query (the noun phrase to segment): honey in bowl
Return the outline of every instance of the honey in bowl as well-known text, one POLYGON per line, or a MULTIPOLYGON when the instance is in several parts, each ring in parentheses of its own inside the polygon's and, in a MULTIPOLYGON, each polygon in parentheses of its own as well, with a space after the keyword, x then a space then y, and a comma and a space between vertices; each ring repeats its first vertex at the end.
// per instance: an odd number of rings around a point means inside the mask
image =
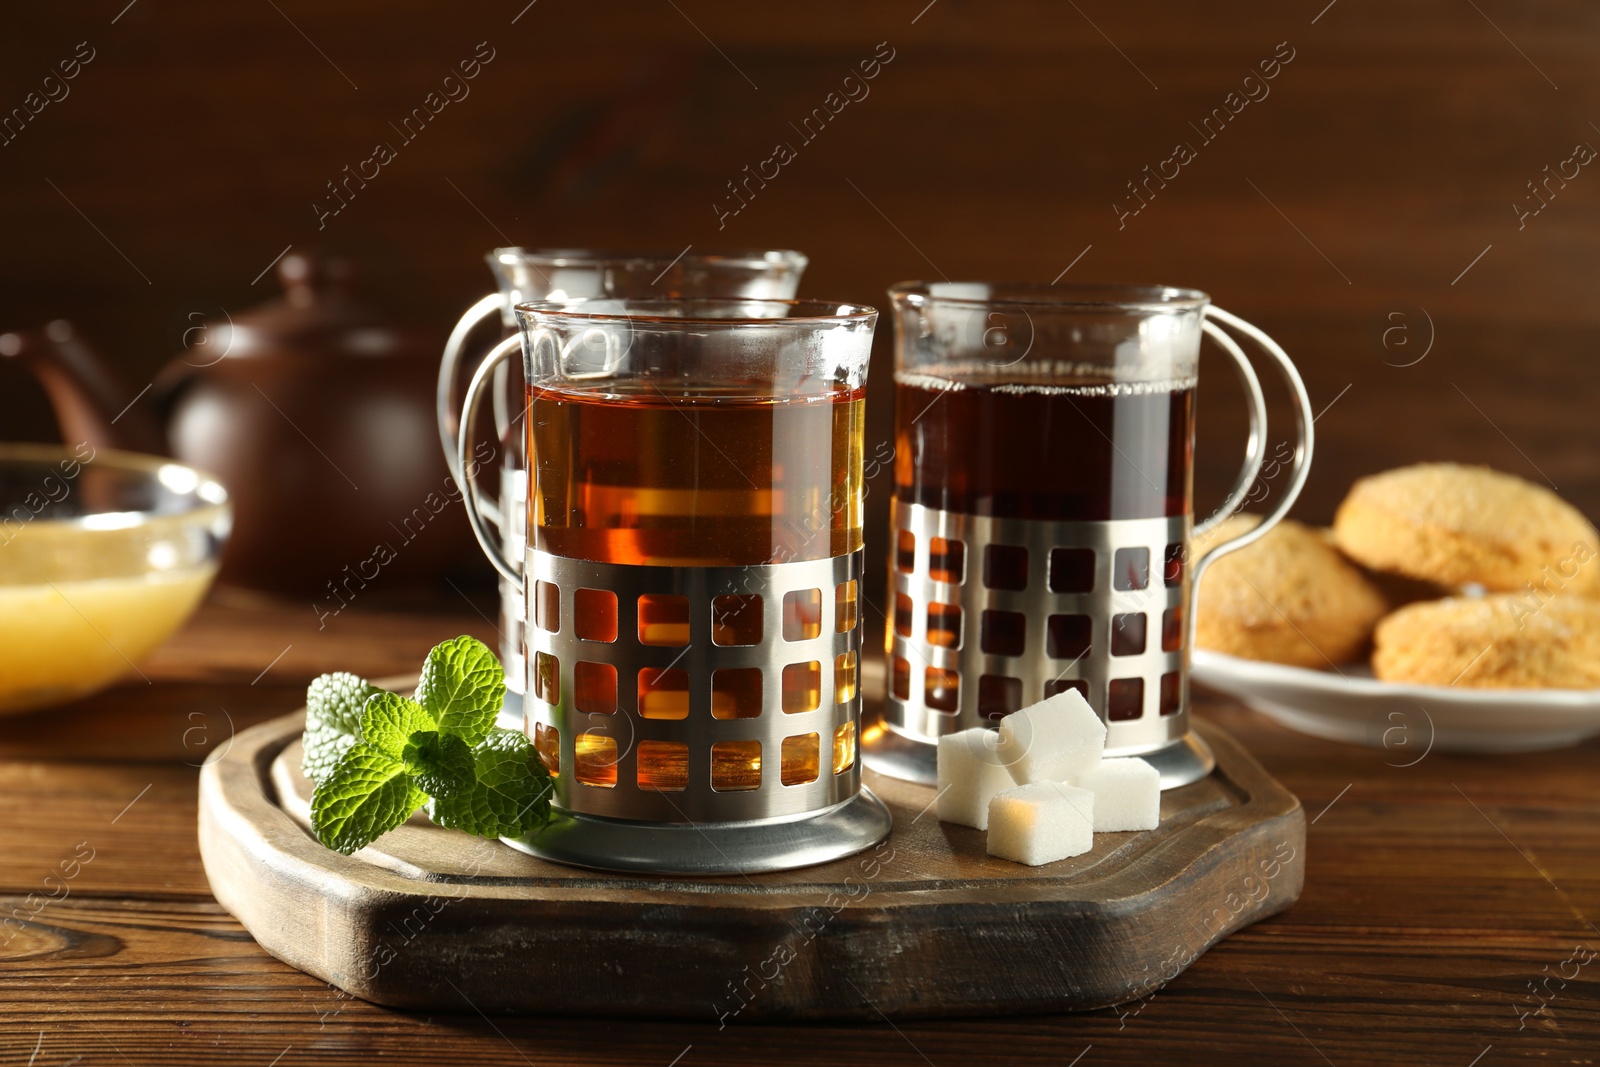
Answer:
POLYGON ((199 602, 212 581, 230 520, 226 494, 218 483, 188 467, 154 458, 83 447, 71 451, 47 446, 11 445, 0 448, 0 714, 21 712, 79 699, 137 672, 137 664, 182 624, 199 602))

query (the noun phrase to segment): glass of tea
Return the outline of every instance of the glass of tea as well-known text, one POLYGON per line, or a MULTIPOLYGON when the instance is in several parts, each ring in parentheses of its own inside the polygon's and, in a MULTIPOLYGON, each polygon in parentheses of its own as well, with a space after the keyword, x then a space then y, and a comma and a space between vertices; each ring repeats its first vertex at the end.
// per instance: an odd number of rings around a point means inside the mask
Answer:
MULTIPOLYGON (((808 261, 802 253, 787 250, 673 251, 570 249, 532 249, 508 247, 495 249, 485 257, 498 288, 474 304, 454 327, 443 353, 437 391, 437 416, 443 446, 458 484, 463 482, 456 455, 462 369, 483 356, 469 357, 467 345, 482 324, 498 318, 501 339, 514 336, 518 328, 513 309, 518 302, 612 297, 672 298, 690 296, 792 299, 808 261)), ((500 456, 486 459, 500 469, 498 498, 485 502, 485 513, 497 524, 506 557, 520 560, 526 521, 526 473, 517 441, 522 397, 505 372, 498 375, 492 405, 500 456)), ((507 705, 519 715, 525 670, 522 660, 522 604, 517 584, 501 580, 501 657, 507 672, 507 705)))
POLYGON ((1213 306, 1202 291, 1163 287, 967 283, 904 283, 889 290, 896 319, 896 450, 890 571, 889 682, 883 727, 867 738, 866 759, 876 769, 913 780, 933 781, 936 738, 947 732, 993 723, 1015 710, 1069 689, 1080 692, 1108 725, 1107 755, 1144 757, 1161 771, 1164 788, 1184 784, 1210 773, 1212 756, 1189 726, 1187 677, 1192 625, 1192 592, 1207 561, 1259 538, 1289 510, 1305 481, 1312 452, 1312 417, 1303 384, 1287 354, 1259 329, 1213 306), (1193 522, 1192 489, 1195 399, 1201 338, 1209 335, 1236 364, 1249 401, 1251 423, 1244 466, 1224 505, 1201 523, 1193 522), (1258 378, 1230 329, 1257 344, 1284 376, 1296 403, 1295 451, 1263 523, 1193 559, 1189 546, 1242 504, 1262 466, 1267 414, 1258 378))
POLYGON ((875 310, 814 300, 602 299, 519 304, 520 337, 501 342, 477 370, 468 389, 457 446, 464 457, 473 413, 499 365, 521 351, 527 384, 526 448, 529 500, 524 557, 513 562, 476 507, 468 509, 484 550, 525 595, 528 668, 525 728, 555 778, 557 818, 540 836, 512 844, 546 858, 591 867, 688 873, 776 870, 824 861, 873 845, 889 831, 888 812, 860 783, 859 758, 864 396, 875 310))

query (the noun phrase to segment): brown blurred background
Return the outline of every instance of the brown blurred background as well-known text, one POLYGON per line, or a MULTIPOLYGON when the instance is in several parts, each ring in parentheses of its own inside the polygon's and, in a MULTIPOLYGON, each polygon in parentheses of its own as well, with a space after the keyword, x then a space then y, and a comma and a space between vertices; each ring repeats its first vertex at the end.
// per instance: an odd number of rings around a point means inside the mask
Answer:
MULTIPOLYGON (((286 246, 337 250, 357 262, 368 295, 439 336, 490 283, 481 256, 496 244, 797 248, 812 256, 801 293, 881 304, 886 285, 910 277, 1063 278, 1195 286, 1278 337, 1300 365, 1321 418, 1315 470, 1297 514, 1326 521, 1353 476, 1426 457, 1479 461, 1552 485, 1592 516, 1600 513, 1600 454, 1593 429, 1600 392, 1600 168, 1585 165, 1520 226, 1514 203, 1536 206, 1528 185, 1600 138, 1600 8, 1570 0, 1531 7, 1498 0, 1437 0, 1393 6, 1350 0, 1215 5, 940 1, 766 5, 684 0, 608 4, 515 0, 478 3, 112 0, 15 8, 0 17, 0 109, 11 110, 84 41, 95 57, 0 153, 0 329, 27 328, 64 315, 117 360, 133 393, 180 347, 192 313, 239 312, 277 292, 269 266, 286 246), (793 128, 885 41, 894 54, 868 88, 808 144, 793 128), (410 144, 393 129, 485 41, 494 56, 410 144), (714 204, 783 140, 798 156, 721 230, 714 204), (322 230, 314 205, 382 140, 398 153, 322 230), (1114 205, 1182 140, 1198 155, 1121 229, 1114 205), (1266 59, 1294 56, 1209 144, 1193 129, 1266 59)), ((1242 427, 1237 388, 1219 359, 1206 357, 1196 510, 1208 513, 1237 465, 1242 427)), ((41 391, 19 368, 0 361, 0 438, 50 440, 58 435, 41 391)), ((878 338, 870 448, 889 437, 888 320, 878 338)))

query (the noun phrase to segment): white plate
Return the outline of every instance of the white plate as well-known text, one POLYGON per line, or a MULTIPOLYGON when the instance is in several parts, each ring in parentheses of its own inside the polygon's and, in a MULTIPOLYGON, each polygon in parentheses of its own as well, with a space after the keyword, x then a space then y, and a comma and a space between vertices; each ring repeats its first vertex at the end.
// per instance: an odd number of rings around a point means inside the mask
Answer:
POLYGON ((1383 748, 1394 754, 1391 762, 1402 766, 1418 761, 1431 750, 1466 752, 1521 752, 1570 746, 1600 733, 1600 690, 1474 689, 1400 684, 1375 680, 1365 666, 1341 666, 1341 674, 1244 659, 1204 650, 1193 652, 1191 679, 1235 698, 1288 727, 1315 736, 1383 748))

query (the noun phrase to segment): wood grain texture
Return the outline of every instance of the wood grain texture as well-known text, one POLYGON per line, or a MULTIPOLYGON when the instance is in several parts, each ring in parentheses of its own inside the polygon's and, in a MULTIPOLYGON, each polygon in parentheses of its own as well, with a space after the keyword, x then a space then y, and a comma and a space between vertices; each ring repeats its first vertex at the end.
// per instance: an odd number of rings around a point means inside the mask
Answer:
POLYGON ((1572 948, 1560 935, 1497 937, 1441 952, 1441 931, 1374 929, 1367 937, 1292 920, 1299 908, 1235 935, 1160 992, 1140 1003, 1093 1013, 994 1020, 904 1021, 897 1024, 752 1026, 513 1016, 485 1019, 463 1001, 455 1011, 423 1014, 386 1009, 361 1001, 271 959, 216 904, 73 900, 49 908, 23 955, 21 939, 5 947, 6 997, 0 1001, 0 1063, 25 1064, 43 1033, 40 1063, 60 1063, 80 1054, 90 1061, 147 1064, 268 1063, 287 1048, 298 1063, 337 1064, 372 1056, 403 1064, 666 1064, 692 1046, 682 1062, 704 1064, 881 1062, 886 1064, 1067 1063, 1092 1045, 1082 1063, 1323 1064, 1318 1048, 1335 1064, 1467 1063, 1491 1043, 1498 1063, 1582 1062, 1592 1051, 1600 1017, 1593 982, 1569 990, 1521 1031, 1508 1005, 1519 1001, 1528 960, 1560 962, 1572 948))
POLYGON ((350 858, 331 853, 308 835, 308 784, 297 772, 303 713, 256 726, 201 772, 200 845, 214 894, 276 956, 365 1000, 414 1009, 439 1009, 465 998, 484 1011, 759 1020, 944 1016, 1100 1008, 1147 995, 1230 932, 1291 906, 1303 883, 1304 817, 1297 802, 1222 731, 1206 726, 1219 768, 1209 779, 1163 795, 1162 827, 1147 833, 1098 835, 1091 853, 1034 869, 986 856, 981 832, 941 824, 930 811, 934 790, 867 774, 866 781, 891 808, 897 827, 886 842, 855 856, 798 871, 723 878, 677 878, 604 874, 546 863, 499 845, 413 819, 350 858))
POLYGON ((130 758, 77 756, 109 718, 84 704, 7 722, 31 730, 24 752, 0 746, 6 808, 0 838, 0 1065, 120 1062, 157 1065, 267 1063, 331 1065, 374 1057, 401 1064, 672 1064, 839 1064, 1071 1063, 1132 1065, 1467 1064, 1492 1044, 1480 1065, 1585 1062, 1600 1044, 1600 983, 1590 965, 1536 1015, 1528 984, 1557 969, 1578 943, 1600 948, 1590 923, 1600 913, 1600 806, 1593 783, 1600 742, 1545 754, 1485 758, 1434 753, 1408 768, 1412 756, 1303 738, 1231 703, 1202 698, 1198 715, 1224 727, 1301 799, 1308 818, 1305 891, 1293 908, 1228 937, 1155 995, 1116 1010, 1005 1019, 754 1026, 596 1018, 480 1016, 464 1000, 456 1009, 414 1014, 367 1004, 271 958, 207 893, 194 836, 197 773, 176 734, 135 745, 142 730, 170 721, 160 706, 187 693, 180 657, 193 655, 227 706, 242 705, 280 672, 250 684, 287 642, 305 657, 267 704, 297 699, 310 675, 352 656, 374 675, 417 669, 409 648, 488 627, 475 613, 398 616, 351 609, 337 638, 297 631, 303 608, 211 603, 161 656, 163 679, 122 688, 130 758), (79 841, 98 850, 60 898, 33 912, 79 841), (110 821, 153 777, 162 779, 113 826, 110 821), (3 921, 19 911, 30 916, 25 935, 3 921), (337 656, 318 654, 319 641, 338 642, 337 656))

